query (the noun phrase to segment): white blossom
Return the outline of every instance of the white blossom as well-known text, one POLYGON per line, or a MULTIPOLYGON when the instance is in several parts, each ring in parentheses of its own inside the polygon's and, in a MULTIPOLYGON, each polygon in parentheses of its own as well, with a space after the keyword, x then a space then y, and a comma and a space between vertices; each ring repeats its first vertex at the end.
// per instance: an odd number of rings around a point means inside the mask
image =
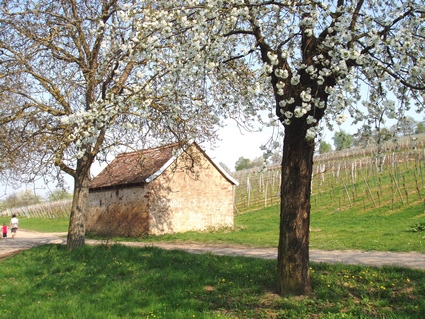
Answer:
POLYGON ((347 117, 345 114, 340 114, 336 119, 337 123, 340 125, 344 123, 346 121, 347 117))
POLYGON ((317 69, 312 65, 309 65, 306 69, 307 73, 309 73, 311 75, 315 73, 316 73, 317 69))
POLYGON ((288 119, 292 118, 293 117, 293 113, 289 111, 286 111, 284 114, 284 116, 288 119))
POLYGON ((316 123, 317 121, 313 116, 309 115, 308 115, 306 119, 307 124, 311 125, 312 124, 316 123))
POLYGON ((300 94, 301 99, 305 102, 310 102, 312 98, 311 95, 311 90, 309 87, 306 91, 302 91, 300 94))
POLYGON ((276 85, 277 88, 279 89, 283 89, 285 85, 285 83, 281 81, 279 81, 276 85))
POLYGON ((269 51, 267 54, 268 58, 269 56, 270 62, 273 65, 277 65, 278 63, 278 59, 277 55, 273 52, 269 51))
POLYGON ((284 79, 288 78, 289 74, 289 73, 286 69, 284 70, 277 68, 275 71, 275 75, 280 78, 284 79))
POLYGON ((317 128, 315 127, 310 127, 307 131, 306 136, 306 140, 314 140, 316 138, 317 134, 317 128))
POLYGON ((265 72, 269 74, 273 72, 273 66, 271 65, 266 64, 264 65, 265 71, 265 72))
MULTIPOLYGON (((117 6, 113 19, 105 20, 99 17, 90 20, 89 37, 103 39, 99 56, 99 68, 93 75, 99 85, 94 87, 96 99, 89 105, 84 103, 84 94, 71 90, 65 99, 73 100, 70 114, 62 114, 56 121, 72 128, 68 139, 72 140, 76 149, 85 143, 94 143, 101 130, 114 130, 106 135, 112 146, 111 136, 119 136, 121 130, 142 129, 141 121, 150 117, 159 103, 167 117, 163 119, 165 127, 184 114, 189 119, 197 110, 208 108, 211 123, 222 115, 230 117, 244 113, 249 120, 257 119, 260 114, 270 110, 274 98, 278 98, 282 124, 290 125, 292 118, 304 119, 308 125, 318 124, 312 113, 318 109, 325 112, 325 118, 338 123, 348 114, 359 122, 364 115, 354 111, 356 105, 370 96, 385 110, 385 117, 400 117, 398 107, 401 103, 405 109, 415 108, 423 112, 425 94, 417 93, 414 88, 422 88, 425 75, 425 57, 422 41, 425 35, 423 23, 423 5, 416 1, 364 1, 353 19, 355 8, 350 5, 337 6, 332 2, 307 0, 299 3, 289 0, 274 3, 255 1, 249 4, 242 0, 226 2, 222 0, 186 1, 176 3, 171 0, 167 2, 124 2, 117 6), (303 38, 321 34, 325 37, 314 38, 317 51, 304 52, 302 45, 303 38), (124 70, 129 63, 134 66, 122 90, 110 90, 114 85, 124 78, 124 70), (140 122, 125 121, 117 125, 112 119, 130 117, 131 113, 140 117, 140 122), (379 87, 381 95, 369 93, 379 87), (295 98, 299 104, 294 108, 295 98), (364 91, 365 83, 369 89, 364 91)), ((68 73, 77 75, 76 87, 86 87, 88 79, 81 76, 81 72, 68 73)), ((377 117, 376 103, 366 103, 364 108, 377 117)), ((273 118, 263 120, 271 123, 273 118)))
POLYGON ((296 118, 300 118, 304 116, 307 112, 308 111, 304 108, 300 106, 296 106, 294 111, 294 115, 296 118))
POLYGON ((291 84, 295 86, 299 84, 300 82, 300 75, 298 74, 294 75, 293 75, 291 79, 291 84))
POLYGON ((286 100, 282 100, 279 102, 279 106, 282 108, 283 108, 287 105, 287 101, 286 100))

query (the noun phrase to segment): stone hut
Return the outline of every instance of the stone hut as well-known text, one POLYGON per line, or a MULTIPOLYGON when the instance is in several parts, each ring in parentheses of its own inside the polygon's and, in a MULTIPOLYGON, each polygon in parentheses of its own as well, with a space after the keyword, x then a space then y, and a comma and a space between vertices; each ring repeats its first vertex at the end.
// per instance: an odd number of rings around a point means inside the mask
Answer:
POLYGON ((106 236, 114 236, 137 237, 147 235, 152 235, 233 227, 233 214, 234 186, 239 183, 209 157, 195 142, 181 148, 178 143, 119 155, 91 181, 87 209, 86 229, 88 233, 106 236))

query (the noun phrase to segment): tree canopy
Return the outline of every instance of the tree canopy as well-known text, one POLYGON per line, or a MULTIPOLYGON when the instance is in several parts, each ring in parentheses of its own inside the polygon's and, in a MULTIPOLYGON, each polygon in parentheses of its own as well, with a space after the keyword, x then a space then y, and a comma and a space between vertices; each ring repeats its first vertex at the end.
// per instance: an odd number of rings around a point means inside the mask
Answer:
POLYGON ((170 16, 170 21, 178 21, 177 27, 185 29, 192 44, 185 45, 196 52, 196 65, 211 61, 211 89, 219 103, 224 103, 230 109, 236 109, 239 105, 240 112, 261 114, 271 99, 274 110, 269 109, 269 118, 282 124, 284 131, 283 145, 280 234, 278 253, 278 292, 285 294, 303 294, 311 290, 308 261, 310 204, 310 189, 315 139, 320 132, 323 122, 331 128, 334 123, 341 123, 349 117, 353 123, 366 125, 386 119, 402 120, 407 111, 414 110, 420 113, 424 111, 425 69, 424 45, 425 27, 424 23, 425 9, 423 2, 411 0, 406 1, 348 0, 323 1, 311 0, 295 1, 291 0, 269 1, 252 0, 216 1, 179 1, 179 6, 186 8, 183 26, 182 10, 168 10, 175 4, 168 2, 164 9, 170 16))
POLYGON ((319 154, 323 154, 328 153, 332 151, 332 146, 328 143, 325 141, 321 141, 319 145, 319 154))
POLYGON ((256 158, 252 160, 244 157, 241 157, 236 161, 235 166, 235 170, 238 171, 253 168, 255 167, 260 168, 264 166, 265 164, 265 159, 261 157, 256 158))
POLYGON ((352 135, 342 130, 335 132, 333 139, 335 148, 337 151, 345 149, 352 147, 353 143, 354 140, 352 135))
POLYGON ((206 140, 213 142, 221 106, 206 102, 205 77, 201 69, 193 64, 193 57, 189 54, 175 59, 172 44, 163 40, 172 35, 170 27, 157 22, 161 19, 161 13, 156 10, 156 1, 141 2, 134 6, 131 2, 114 0, 72 1, 12 1, 0 1, 0 93, 2 106, 0 110, 0 172, 4 179, 34 180, 37 176, 52 177, 60 182, 64 172, 74 178, 74 198, 68 238, 68 247, 76 247, 84 244, 84 211, 88 190, 91 166, 94 160, 107 161, 107 157, 126 148, 135 149, 177 140, 182 144, 194 139, 201 143, 206 140))

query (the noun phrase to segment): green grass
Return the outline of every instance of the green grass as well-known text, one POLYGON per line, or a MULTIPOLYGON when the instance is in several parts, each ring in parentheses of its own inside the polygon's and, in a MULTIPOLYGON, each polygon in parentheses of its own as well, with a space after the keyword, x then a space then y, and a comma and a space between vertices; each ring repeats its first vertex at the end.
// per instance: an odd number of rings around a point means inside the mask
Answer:
MULTIPOLYGON (((314 249, 335 250, 368 250, 408 252, 412 251, 425 252, 425 232, 411 232, 411 226, 425 221, 425 216, 422 203, 395 210, 381 208, 367 212, 351 210, 341 211, 318 210, 312 209, 311 222, 310 247, 314 249)), ((279 207, 275 206, 235 216, 235 230, 210 231, 202 232, 191 232, 137 239, 144 241, 189 241, 247 245, 259 247, 277 247, 279 230, 279 207)), ((118 240, 131 240, 125 237, 118 240)))
MULTIPOLYGON (((43 232, 67 232, 69 225, 69 218, 27 218, 23 216, 18 216, 19 220, 19 227, 23 229, 36 231, 43 232)), ((7 220, 5 220, 6 224, 10 222, 7 220)))
MULTIPOLYGON (((394 210, 384 207, 364 212, 352 209, 340 211, 323 208, 319 210, 313 206, 311 216, 311 224, 310 245, 312 249, 337 250, 367 250, 407 252, 414 251, 425 252, 425 231, 412 232, 412 226, 425 222, 423 203, 417 203, 394 210)), ((235 216, 235 226, 233 230, 227 229, 219 231, 191 232, 133 239, 127 238, 114 238, 123 241, 188 241, 246 245, 258 247, 277 247, 279 230, 279 207, 275 206, 235 216)), ((66 219, 20 218, 21 228, 25 229, 56 232, 67 231, 69 221, 66 219)))
POLYGON ((47 245, 32 249, 0 262, 0 277, 2 281, 0 297, 0 318, 111 318, 168 318, 172 319, 189 318, 422 318, 425 311, 425 272, 398 268, 382 268, 318 264, 311 264, 311 273, 314 292, 310 296, 287 298, 274 294, 275 279, 275 261, 250 258, 191 254, 180 251, 168 251, 155 248, 139 248, 120 246, 88 246, 69 252, 63 245, 47 245))
MULTIPOLYGON (((425 271, 388 267, 382 268, 311 263, 311 274, 313 293, 307 296, 286 298, 275 294, 276 276, 276 261, 251 258, 206 255, 193 255, 180 251, 168 251, 155 248, 136 248, 117 245, 109 246, 86 247, 73 251, 67 251, 64 245, 47 245, 23 252, 11 258, 0 261, 0 277, 5 282, 0 287, 0 318, 186 318, 376 318, 422 318, 425 311, 425 271)), ((319 209, 312 208, 311 223, 311 247, 325 249, 348 249, 410 251, 424 251, 425 231, 413 232, 411 226, 423 223, 425 219, 422 203, 394 210, 383 208, 367 211, 319 209)), ((131 240, 156 241, 195 241, 217 243, 250 245, 260 247, 277 247, 279 225, 279 207, 275 206, 235 216, 235 230, 192 232, 131 240)), ((42 231, 67 231, 68 219, 56 219, 20 218, 21 228, 42 231)))
POLYGON ((425 232, 412 232, 412 226, 425 221, 425 217, 423 204, 419 203, 394 210, 384 207, 372 211, 364 212, 359 212, 354 210, 338 211, 329 212, 324 210, 313 213, 311 223, 312 227, 311 236, 311 248, 324 249, 330 250, 337 249, 353 249, 387 251, 403 251, 408 252, 412 251, 425 252, 425 232))

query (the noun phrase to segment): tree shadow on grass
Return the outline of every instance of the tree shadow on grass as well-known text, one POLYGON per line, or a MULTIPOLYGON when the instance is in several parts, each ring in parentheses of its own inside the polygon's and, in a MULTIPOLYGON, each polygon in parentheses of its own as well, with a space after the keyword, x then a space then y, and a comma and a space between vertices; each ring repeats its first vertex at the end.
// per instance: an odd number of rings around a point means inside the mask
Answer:
POLYGON ((28 314, 35 318, 54 316, 61 318, 194 318, 215 318, 219 315, 223 318, 341 318, 341 312, 348 318, 380 318, 384 316, 410 318, 421 318, 417 315, 425 312, 425 276, 423 271, 389 267, 382 268, 321 264, 311 264, 311 272, 314 292, 306 297, 282 297, 275 294, 274 287, 276 282, 275 261, 252 258, 191 254, 181 251, 169 251, 152 247, 138 248, 118 245, 88 246, 69 252, 63 245, 47 245, 29 250, 2 262, 0 273, 3 277, 11 275, 5 269, 13 269, 14 279, 4 290, 3 306, 7 308, 19 305, 14 312, 14 316, 29 318, 28 314))

